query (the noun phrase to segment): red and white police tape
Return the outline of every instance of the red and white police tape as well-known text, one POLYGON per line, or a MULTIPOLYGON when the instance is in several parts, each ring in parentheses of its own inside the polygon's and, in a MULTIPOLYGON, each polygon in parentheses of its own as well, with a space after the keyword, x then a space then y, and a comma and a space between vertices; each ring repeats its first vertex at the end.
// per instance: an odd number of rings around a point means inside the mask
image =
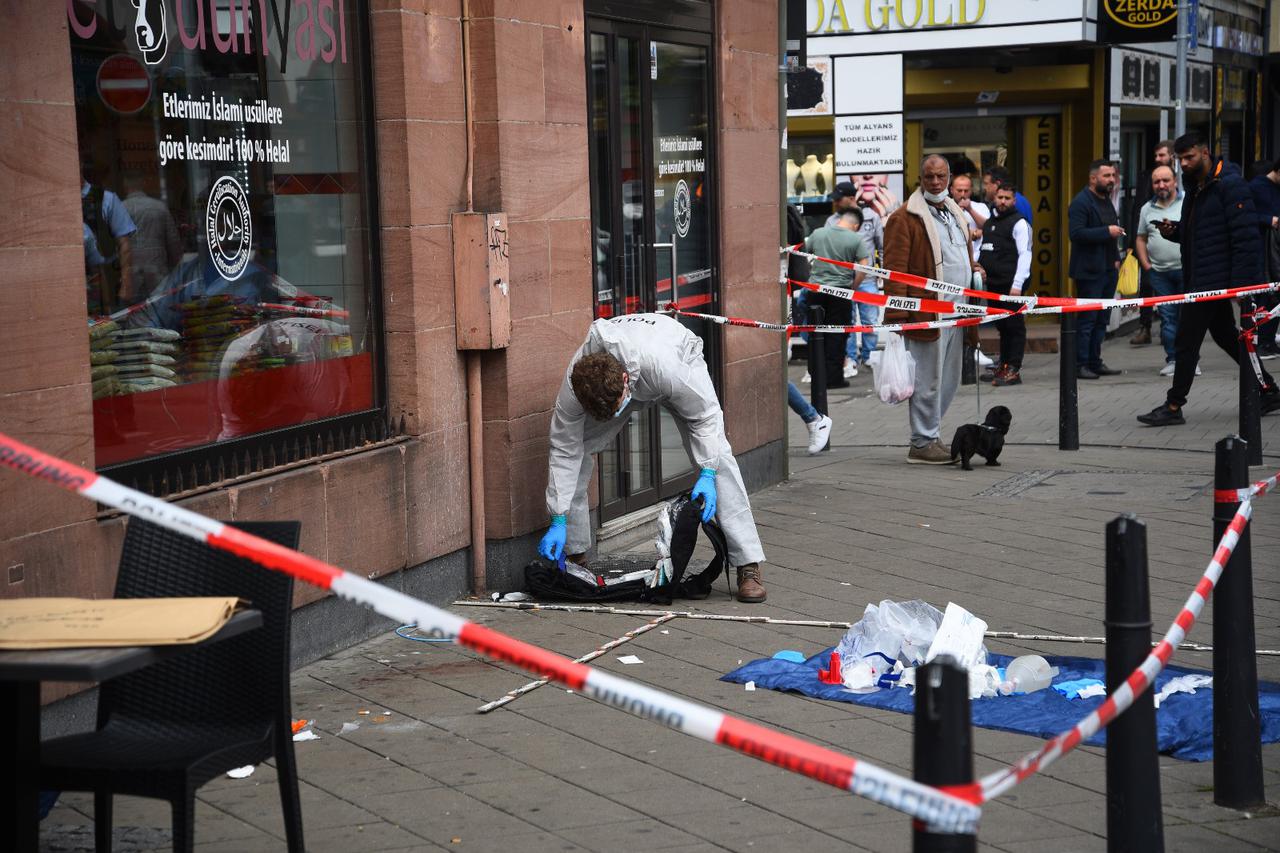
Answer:
MULTIPOLYGON (((261 309, 314 317, 344 319, 349 317, 349 311, 342 309, 325 309, 276 303, 257 303, 254 307, 261 309)), ((185 282, 162 293, 154 294, 145 301, 120 309, 108 315, 96 318, 88 323, 90 328, 112 321, 123 320, 135 313, 145 310, 166 296, 176 293, 188 285, 185 282)))
POLYGON ((770 323, 743 318, 738 318, 692 312, 681 309, 674 303, 669 303, 664 310, 680 316, 707 321, 717 324, 760 329, 790 334, 802 333, 850 334, 859 332, 868 333, 912 331, 978 325, 999 320, 1008 314, 952 318, 896 324, 835 326, 825 325, 803 325, 770 323))
POLYGON ((917 298, 859 291, 791 279, 787 279, 786 284, 855 302, 910 311, 977 316, 996 316, 997 319, 1021 312, 992 306, 955 303, 948 301, 917 298))
POLYGON ((349 317, 349 311, 342 309, 320 308, 273 303, 259 303, 256 307, 265 310, 270 310, 310 317, 344 319, 349 317))
POLYGON ((1058 297, 1003 294, 975 289, 934 279, 863 264, 835 260, 804 252, 793 246, 782 250, 812 260, 843 267, 908 286, 940 293, 1025 305, 1025 314, 1071 313, 1114 308, 1172 305, 1228 299, 1280 289, 1280 282, 1263 283, 1232 288, 1163 296, 1110 299, 1083 299, 1072 297, 1058 297))
POLYGON ((1214 490, 1214 502, 1219 503, 1234 503, 1247 500, 1255 496, 1264 495, 1274 489, 1280 477, 1280 471, 1267 478, 1257 481, 1247 487, 1237 490, 1214 490))
POLYGON ((337 567, 121 485, 0 433, 0 464, 257 563, 324 588, 402 624, 414 624, 422 634, 442 638, 547 677, 600 702, 869 799, 924 821, 933 832, 975 834, 981 812, 967 789, 964 797, 918 782, 863 761, 567 659, 549 651, 515 639, 337 567))
POLYGON ((983 777, 969 793, 978 802, 988 802, 1034 774, 1046 768, 1103 728, 1132 705, 1152 684, 1191 629, 1209 596, 1215 587, 1237 543, 1252 515, 1252 500, 1244 499, 1220 541, 1202 577, 1165 635, 1148 656, 1104 702, 1069 730, 1057 736, 1013 765, 983 777))
POLYGON ((1263 310, 1256 313, 1255 321, 1258 326, 1275 319, 1280 318, 1280 304, 1279 304, 1268 310, 1263 310))
POLYGON ((1273 390, 1267 380, 1267 375, 1262 367, 1257 347, 1257 325, 1251 328, 1243 330, 1242 334, 1248 359, 1259 387, 1265 391, 1273 390))

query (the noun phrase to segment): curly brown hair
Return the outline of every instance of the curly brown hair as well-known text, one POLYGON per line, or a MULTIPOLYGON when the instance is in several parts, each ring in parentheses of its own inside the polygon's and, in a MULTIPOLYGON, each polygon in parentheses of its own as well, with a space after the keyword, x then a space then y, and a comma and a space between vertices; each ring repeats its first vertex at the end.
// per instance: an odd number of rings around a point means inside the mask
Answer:
POLYGON ((600 352, 587 355, 574 364, 570 378, 571 386, 576 397, 587 413, 597 420, 606 421, 614 417, 625 387, 623 365, 609 353, 600 352))

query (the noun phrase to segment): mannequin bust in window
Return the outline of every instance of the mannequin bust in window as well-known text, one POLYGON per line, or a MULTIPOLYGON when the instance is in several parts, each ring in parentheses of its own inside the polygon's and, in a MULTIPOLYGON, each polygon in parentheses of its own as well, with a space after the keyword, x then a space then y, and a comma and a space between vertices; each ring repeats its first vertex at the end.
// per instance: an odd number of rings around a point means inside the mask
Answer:
POLYGON ((818 184, 818 177, 821 167, 816 155, 807 155, 805 162, 798 167, 804 183, 803 196, 816 196, 821 195, 818 184))
POLYGON ((797 187, 800 172, 800 168, 793 159, 788 158, 786 162, 786 194, 789 196, 797 195, 799 191, 797 187))
POLYGON ((834 177, 834 165, 833 154, 829 153, 819 167, 819 173, 822 179, 822 191, 828 195, 833 192, 835 182, 834 177))

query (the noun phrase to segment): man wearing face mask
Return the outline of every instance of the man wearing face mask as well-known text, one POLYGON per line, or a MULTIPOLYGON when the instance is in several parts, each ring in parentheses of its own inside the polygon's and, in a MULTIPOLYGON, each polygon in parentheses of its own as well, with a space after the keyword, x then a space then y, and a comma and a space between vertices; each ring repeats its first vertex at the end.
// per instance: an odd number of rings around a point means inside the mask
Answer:
MULTIPOLYGON (((1071 242, 1069 275, 1074 280, 1077 298, 1111 298, 1115 296, 1120 261, 1118 239, 1126 234, 1118 222, 1118 214, 1110 198, 1118 177, 1114 164, 1110 160, 1098 159, 1091 164, 1088 185, 1077 194, 1068 208, 1069 237, 1071 242)), ((1077 375, 1079 379, 1091 380, 1122 373, 1103 364, 1101 351, 1110 317, 1110 310, 1080 312, 1077 316, 1077 375)))
POLYGON ((748 604, 766 601, 760 565, 765 560, 742 477, 725 434, 723 416, 703 355, 703 341, 673 318, 657 314, 636 314, 596 320, 573 358, 556 399, 550 427, 549 471, 546 501, 552 524, 538 546, 539 553, 552 562, 565 558, 582 564, 592 543, 587 492, 594 468, 589 456, 604 450, 625 426, 631 414, 659 404, 673 416, 689 457, 701 469, 691 497, 703 500, 703 521, 716 518, 727 539, 729 561, 737 568, 737 599, 748 604))
MULTIPOLYGON (((921 185, 887 221, 885 235, 885 268, 967 287, 978 265, 974 262, 967 221, 961 208, 949 197, 950 169, 947 159, 937 154, 926 157, 921 164, 921 185)), ((964 329, 953 327, 904 332, 907 350, 913 355, 916 365, 915 390, 909 402, 910 445, 908 463, 952 464, 951 451, 940 442, 941 422, 959 386, 964 346, 964 329)), ((912 290, 897 282, 885 281, 885 292, 892 295, 963 301, 963 297, 912 290)), ((938 315, 886 308, 886 324, 935 320, 938 315)))

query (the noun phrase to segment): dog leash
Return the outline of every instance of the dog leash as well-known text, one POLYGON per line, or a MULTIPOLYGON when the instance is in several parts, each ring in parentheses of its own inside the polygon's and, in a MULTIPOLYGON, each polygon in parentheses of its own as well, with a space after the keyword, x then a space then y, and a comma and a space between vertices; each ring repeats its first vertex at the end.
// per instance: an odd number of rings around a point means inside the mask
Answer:
POLYGON ((973 364, 975 383, 977 398, 977 418, 980 423, 983 419, 981 401, 981 388, 982 382, 980 376, 982 350, 980 340, 975 346, 975 352, 973 358, 973 364))

